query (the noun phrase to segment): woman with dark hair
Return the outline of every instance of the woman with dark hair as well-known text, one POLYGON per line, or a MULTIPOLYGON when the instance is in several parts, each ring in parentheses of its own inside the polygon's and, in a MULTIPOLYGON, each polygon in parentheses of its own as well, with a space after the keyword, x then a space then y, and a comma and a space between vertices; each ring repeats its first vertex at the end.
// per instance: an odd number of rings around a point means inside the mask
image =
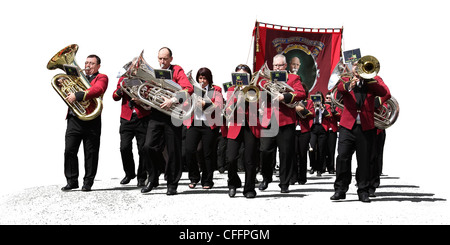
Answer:
MULTIPOLYGON (((237 166, 241 144, 244 143, 244 157, 245 183, 243 193, 245 197, 250 198, 256 197, 255 184, 256 175, 257 171, 256 170, 259 163, 259 151, 260 125, 257 119, 257 110, 258 102, 245 102, 245 108, 238 106, 227 124, 228 126, 227 136, 228 140, 227 147, 227 165, 229 166, 228 175, 228 180, 229 196, 234 197, 236 193, 236 189, 242 186, 241 180, 237 173, 237 166), (250 106, 251 103, 255 103, 255 105, 250 106)), ((242 93, 234 93, 235 88, 237 87, 233 86, 227 90, 227 105, 231 99, 235 104, 238 100, 238 96, 242 96, 242 93)), ((246 65, 239 65, 235 68, 235 72, 247 73, 250 74, 250 81, 251 79, 251 69, 246 65)), ((230 108, 226 108, 225 109, 230 110, 230 108)))
POLYGON ((192 96, 192 103, 196 103, 195 109, 191 118, 184 121, 186 128, 185 153, 186 161, 189 170, 190 188, 195 188, 196 184, 201 181, 203 189, 210 189, 214 186, 213 177, 213 173, 215 169, 215 162, 213 158, 216 144, 216 141, 222 121, 220 112, 223 106, 223 100, 222 91, 220 87, 213 85, 213 80, 212 73, 208 68, 204 67, 199 69, 196 76, 196 80, 201 88, 194 86, 194 93, 192 96), (196 160, 197 148, 200 142, 202 142, 202 149, 204 161, 201 167, 202 175, 200 178, 200 173, 199 166, 196 160))

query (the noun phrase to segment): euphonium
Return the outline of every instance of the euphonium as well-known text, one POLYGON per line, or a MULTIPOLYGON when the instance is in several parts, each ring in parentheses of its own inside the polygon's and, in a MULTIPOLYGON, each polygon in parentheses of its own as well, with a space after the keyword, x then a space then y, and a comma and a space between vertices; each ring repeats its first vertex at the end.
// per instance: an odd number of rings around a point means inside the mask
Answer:
MULTIPOLYGON (((133 71, 132 71, 135 67, 135 65, 139 58, 136 57, 131 61, 126 64, 123 68, 125 72, 119 76, 124 78, 121 84, 120 84, 122 91, 126 93, 130 98, 135 99, 140 102, 140 99, 138 95, 138 90, 139 86, 145 82, 145 81, 133 76, 133 71)), ((148 105, 143 103, 138 102, 140 106, 146 110, 150 110, 152 108, 148 105)))
POLYGON ((69 93, 75 93, 80 91, 84 91, 90 87, 90 83, 80 69, 75 60, 75 56, 78 50, 78 44, 72 44, 61 50, 51 58, 47 65, 47 69, 52 70, 58 68, 64 70, 65 67, 75 68, 79 74, 79 76, 71 74, 58 74, 54 76, 51 82, 52 86, 64 101, 71 109, 79 119, 86 121, 94 119, 101 114, 102 108, 102 98, 97 98, 85 101, 70 103, 65 100, 69 93))
MULTIPOLYGON (((385 101, 385 104, 380 106, 374 113, 374 123, 377 128, 381 129, 385 129, 393 125, 396 121, 398 117, 399 113, 399 104, 395 98, 391 97, 389 100, 385 101)), ((364 79, 371 79, 375 77, 378 73, 380 69, 380 65, 378 61, 375 57, 371 56, 365 56, 358 60, 356 69, 357 73, 364 79)), ((339 80, 336 84, 332 90, 331 95, 331 100, 333 104, 342 109, 344 109, 344 106, 342 102, 342 97, 338 98, 337 88, 338 82, 344 82, 343 78, 346 77, 350 80, 353 78, 353 74, 350 72, 346 72, 341 74, 339 80)))
POLYGON ((163 103, 164 103, 165 99, 170 99, 177 98, 177 92, 181 91, 182 87, 174 81, 163 79, 155 79, 154 69, 143 59, 143 50, 135 65, 130 71, 132 76, 136 77, 145 81, 138 88, 138 92, 137 94, 140 101, 145 104, 170 116, 180 120, 188 119, 192 114, 195 105, 191 103, 188 109, 184 110, 181 106, 174 102, 171 107, 167 109, 160 108, 163 103))
MULTIPOLYGON (((264 78, 259 81, 259 88, 260 86, 262 91, 266 91, 269 94, 274 98, 278 96, 280 94, 287 92, 294 92, 295 90, 285 82, 279 81, 271 81, 270 78, 270 71, 268 67, 266 62, 263 66, 258 73, 258 75, 260 75, 264 78), (262 81, 266 81, 264 85, 262 85, 262 81)), ((290 108, 294 108, 298 103, 286 104, 284 101, 280 101, 285 105, 290 108)))

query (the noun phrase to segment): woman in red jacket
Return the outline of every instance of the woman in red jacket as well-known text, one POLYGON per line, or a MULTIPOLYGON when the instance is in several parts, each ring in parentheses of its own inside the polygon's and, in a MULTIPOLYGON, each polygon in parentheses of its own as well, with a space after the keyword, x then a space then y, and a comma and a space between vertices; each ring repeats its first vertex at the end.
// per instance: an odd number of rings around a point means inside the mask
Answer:
MULTIPOLYGON (((253 121, 257 120, 257 110, 249 110, 249 108, 256 108, 259 102, 245 102, 245 108, 239 107, 235 110, 234 115, 228 123, 227 138, 228 138, 227 149, 227 165, 229 166, 228 173, 228 180, 229 196, 234 197, 236 193, 236 188, 240 188, 242 184, 241 180, 237 173, 237 163, 239 156, 239 151, 242 141, 244 144, 244 155, 245 177, 245 183, 243 193, 245 197, 250 198, 256 197, 255 185, 256 173, 257 173, 256 169, 259 162, 259 150, 260 126, 257 122, 255 126, 253 121), (248 105, 251 103, 255 103, 255 107, 248 105), (242 121, 236 120, 238 119, 245 119, 242 121), (241 115, 245 113, 245 117, 241 115)), ((238 99, 237 96, 241 93, 234 93, 235 87, 234 85, 227 90, 227 104, 231 99, 236 103, 238 99)), ((235 70, 237 72, 252 74, 250 68, 246 65, 238 65, 235 70)), ((224 108, 228 110, 230 108, 224 108)))
POLYGON ((191 118, 183 122, 186 127, 186 140, 185 149, 186 163, 189 170, 190 188, 195 188, 196 184, 201 181, 203 189, 210 189, 214 186, 213 177, 213 173, 215 169, 215 162, 212 158, 216 149, 216 140, 219 133, 219 127, 221 124, 216 121, 222 122, 220 113, 223 106, 223 100, 222 91, 220 87, 213 85, 213 80, 212 73, 208 68, 204 67, 199 69, 196 76, 196 80, 202 87, 202 91, 196 91, 197 88, 194 88, 194 93, 198 96, 193 98, 199 98, 198 100, 194 99, 193 103, 198 103, 191 118), (200 178, 200 172, 196 156, 198 144, 202 141, 204 158, 204 166, 201 166, 202 170, 202 175, 200 178))

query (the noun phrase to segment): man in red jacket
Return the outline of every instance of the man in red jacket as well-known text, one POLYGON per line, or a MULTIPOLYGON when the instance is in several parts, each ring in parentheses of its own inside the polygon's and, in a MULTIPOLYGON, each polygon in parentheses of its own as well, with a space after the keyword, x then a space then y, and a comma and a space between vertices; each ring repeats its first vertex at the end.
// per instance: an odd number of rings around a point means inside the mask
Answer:
POLYGON ((373 144, 376 131, 374 124, 374 106, 375 96, 385 96, 386 90, 380 83, 381 79, 378 75, 371 79, 364 79, 356 71, 356 62, 353 66, 353 75, 352 79, 344 78, 344 82, 338 83, 338 90, 343 96, 344 109, 341 117, 339 133, 338 152, 336 179, 334 184, 335 194, 329 199, 334 200, 345 199, 352 176, 351 171, 351 162, 353 153, 356 151, 358 173, 357 182, 358 188, 357 192, 360 201, 365 202, 370 202, 369 194, 371 157, 373 144))
MULTIPOLYGON (((295 74, 289 74, 287 84, 293 88, 294 92, 287 92, 282 94, 278 94, 276 98, 272 98, 273 102, 278 102, 279 106, 273 106, 277 103, 268 103, 264 110, 264 115, 261 122, 263 128, 268 128, 270 123, 271 131, 278 126, 278 131, 277 135, 273 136, 264 135, 262 129, 260 144, 262 164, 262 170, 263 180, 258 188, 264 191, 272 180, 273 170, 273 154, 276 154, 277 145, 279 149, 280 167, 280 187, 282 193, 288 193, 289 189, 290 179, 293 169, 295 149, 295 131, 296 115, 295 108, 290 108, 285 104, 292 104, 297 101, 305 99, 306 95, 301 83, 300 77, 295 74)), ((279 54, 273 57, 274 70, 282 71, 287 69, 286 56, 279 54)), ((266 85, 263 82, 261 86, 266 85)))
POLYGON ((139 105, 140 103, 123 91, 122 87, 125 77, 121 77, 118 82, 117 87, 113 94, 113 99, 116 101, 122 100, 121 106, 120 125, 119 133, 120 131, 120 149, 123 168, 126 176, 121 180, 120 184, 127 184, 137 176, 137 185, 139 188, 145 186, 145 181, 147 178, 147 173, 145 169, 143 147, 146 135, 148 123, 148 117, 151 111, 145 109, 139 105), (139 160, 137 175, 135 171, 135 162, 133 157, 132 142, 133 138, 136 138, 137 148, 138 148, 139 160))
MULTIPOLYGON (((152 161, 147 161, 147 170, 149 175, 147 185, 141 189, 142 194, 148 192, 159 185, 159 180, 158 166, 160 163, 155 159, 160 159, 161 152, 167 147, 168 155, 166 170, 167 184, 167 195, 173 195, 177 194, 178 183, 182 174, 182 137, 182 121, 176 122, 174 118, 158 110, 152 109, 147 130, 146 140, 144 146, 145 155, 152 161)), ((158 60, 162 69, 170 69, 173 75, 172 80, 180 85, 183 90, 178 92, 177 96, 172 98, 164 98, 165 101, 160 105, 162 109, 171 108, 172 104, 183 104, 188 97, 193 93, 193 86, 189 81, 184 71, 180 66, 171 64, 173 59, 171 49, 164 47, 158 51, 158 60)))
MULTIPOLYGON (((70 109, 67 116, 67 127, 65 137, 64 171, 67 181, 67 185, 60 190, 67 191, 73 189, 78 188, 78 180, 79 172, 77 155, 81 141, 83 141, 85 160, 85 174, 83 181, 82 191, 90 191, 94 181, 98 165, 100 141, 101 129, 101 115, 92 120, 86 121, 78 119, 70 109)), ((100 74, 98 71, 100 67, 101 59, 96 55, 89 55, 86 60, 85 65, 86 78, 89 80, 91 87, 83 91, 79 91, 75 93, 69 93, 66 99, 69 103, 86 101, 93 98, 102 97, 106 90, 108 85, 108 77, 104 74, 100 74)))

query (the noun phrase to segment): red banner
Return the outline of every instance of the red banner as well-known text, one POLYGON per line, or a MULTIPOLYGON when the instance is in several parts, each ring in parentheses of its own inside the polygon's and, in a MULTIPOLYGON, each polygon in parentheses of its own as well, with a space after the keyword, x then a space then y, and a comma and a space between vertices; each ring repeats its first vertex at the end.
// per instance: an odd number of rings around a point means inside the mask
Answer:
POLYGON ((300 63, 298 71, 294 70, 301 78, 302 83, 306 84, 310 92, 313 93, 320 91, 325 95, 328 90, 328 82, 331 74, 334 68, 340 59, 341 51, 341 45, 343 28, 310 28, 288 27, 258 22, 256 22, 255 28, 253 33, 254 37, 254 65, 253 70, 258 71, 267 60, 268 67, 272 70, 273 57, 278 54, 285 54, 288 65, 287 70, 291 71, 290 67, 300 63))

